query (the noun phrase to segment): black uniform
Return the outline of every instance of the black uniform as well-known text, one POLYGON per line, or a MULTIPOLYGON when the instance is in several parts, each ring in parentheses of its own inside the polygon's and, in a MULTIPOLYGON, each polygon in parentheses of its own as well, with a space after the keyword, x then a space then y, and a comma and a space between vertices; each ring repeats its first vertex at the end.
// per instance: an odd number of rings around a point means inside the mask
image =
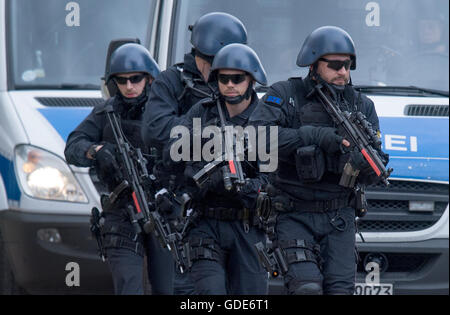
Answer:
MULTIPOLYGON (((143 294, 143 257, 146 253, 148 260, 148 274, 152 287, 152 294, 173 294, 172 284, 173 272, 172 263, 173 259, 170 253, 161 247, 152 235, 136 235, 125 208, 127 204, 132 204, 131 196, 124 196, 115 203, 113 208, 105 213, 105 223, 103 228, 104 244, 110 269, 112 273, 116 294, 143 294)), ((65 150, 66 159, 68 163, 84 167, 96 166, 95 161, 87 158, 86 153, 93 144, 114 143, 112 132, 106 113, 102 112, 107 105, 112 105, 115 112, 119 115, 122 128, 127 139, 133 146, 141 148, 144 154, 148 153, 149 147, 143 145, 141 138, 141 120, 149 89, 135 100, 136 104, 128 104, 119 94, 105 102, 105 104, 94 108, 81 124, 69 135, 65 150)), ((107 176, 117 174, 114 169, 102 173, 101 179, 110 191, 118 184, 114 176, 107 176)), ((149 160, 148 168, 150 173, 154 162, 149 160)))
POLYGON ((215 87, 214 83, 206 84, 195 63, 195 54, 192 52, 185 55, 184 59, 184 63, 173 65, 161 73, 153 83, 149 98, 149 102, 152 106, 147 108, 144 114, 143 121, 142 136, 145 143, 157 144, 162 148, 170 138, 170 132, 172 128, 178 125, 182 122, 182 116, 196 103, 212 94, 215 87))
MULTIPOLYGON (((152 105, 144 112, 143 119, 142 137, 145 143, 151 143, 157 148, 162 150, 170 139, 170 133, 172 128, 182 123, 183 117, 194 104, 211 95, 216 87, 214 83, 206 83, 198 69, 195 60, 195 55, 194 50, 184 56, 184 63, 177 64, 170 67, 161 73, 152 84, 148 102, 152 105)), ((178 273, 178 269, 176 269, 174 288, 174 293, 182 295, 194 294, 194 285, 189 279, 189 275, 178 273)), ((158 170, 168 178, 172 175, 177 176, 176 182, 180 186, 173 189, 176 190, 184 186, 179 179, 183 177, 183 169, 177 170, 160 169, 158 170)))
MULTIPOLYGON (((315 182, 306 182, 299 177, 296 166, 295 156, 297 149, 305 144, 299 136, 299 127, 309 125, 314 126, 335 127, 332 119, 315 96, 306 97, 313 87, 314 82, 309 76, 305 79, 293 78, 272 85, 251 117, 251 123, 257 125, 278 125, 279 166, 271 181, 275 187, 273 204, 279 202, 282 206, 277 208, 276 241, 285 251, 289 265, 289 271, 285 277, 285 284, 290 294, 322 293, 322 287, 324 293, 353 293, 356 268, 355 258, 355 212, 352 202, 353 189, 345 188, 338 185, 342 169, 349 156, 341 153, 325 154, 323 167, 325 171, 320 180, 315 182)), ((343 91, 334 90, 332 98, 342 110, 363 112, 375 130, 380 128, 373 102, 363 95, 355 91, 352 86, 347 85, 343 91)))
MULTIPOLYGON (((256 197, 261 187, 267 183, 267 177, 258 171, 257 162, 242 162, 242 167, 247 179, 245 184, 240 192, 224 190, 222 172, 219 167, 212 176, 216 179, 207 182, 200 190, 192 180, 191 186, 186 188, 194 195, 193 206, 194 210, 200 216, 189 230, 187 237, 190 248, 190 254, 192 265, 190 273, 199 294, 267 294, 267 273, 260 264, 253 244, 259 242, 265 243, 265 233, 259 227, 259 222, 255 214, 256 197)), ((202 129, 208 126, 220 126, 220 121, 217 105, 213 103, 199 103, 193 107, 185 117, 184 125, 191 129, 193 117, 201 118, 202 129)), ((252 101, 248 108, 240 114, 230 118, 227 109, 222 103, 222 111, 228 124, 245 127, 251 114, 257 106, 258 100, 257 94, 253 92, 252 101)), ((187 162, 185 174, 190 178, 207 164, 204 160, 197 162, 187 162)), ((203 139, 203 143, 208 140, 203 139)))

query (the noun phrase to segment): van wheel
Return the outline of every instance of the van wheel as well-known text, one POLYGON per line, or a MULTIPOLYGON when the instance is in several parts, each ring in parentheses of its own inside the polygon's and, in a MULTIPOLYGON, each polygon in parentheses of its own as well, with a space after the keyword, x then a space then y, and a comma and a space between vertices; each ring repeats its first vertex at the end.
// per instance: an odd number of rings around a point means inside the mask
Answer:
POLYGON ((26 294, 26 291, 18 286, 16 282, 6 254, 6 250, 4 244, 3 238, 0 230, 0 295, 13 295, 26 294))

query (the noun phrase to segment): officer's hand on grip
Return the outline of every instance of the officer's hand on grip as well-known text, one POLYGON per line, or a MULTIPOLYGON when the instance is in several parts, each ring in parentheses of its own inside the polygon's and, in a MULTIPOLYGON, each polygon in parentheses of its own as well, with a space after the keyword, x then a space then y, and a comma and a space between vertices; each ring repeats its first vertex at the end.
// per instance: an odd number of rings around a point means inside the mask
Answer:
POLYGON ((120 169, 119 165, 116 158, 116 145, 109 143, 103 143, 101 148, 98 151, 95 156, 96 166, 100 179, 109 183, 112 181, 118 182, 120 177, 119 173, 120 169))
POLYGON ((354 169, 363 170, 370 167, 370 166, 367 161, 362 154, 357 148, 354 148, 350 153, 350 158, 349 160, 352 165, 352 166, 354 169))
MULTIPOLYGON (((360 184, 369 185, 378 183, 381 179, 381 177, 377 176, 373 169, 371 168, 369 164, 364 158, 361 153, 358 152, 364 160, 365 164, 365 166, 360 169, 361 171, 358 177, 358 181, 360 184)), ((380 150, 379 153, 382 161, 385 166, 388 164, 389 159, 389 155, 385 153, 380 150)))
POLYGON ((182 210, 177 203, 173 202, 173 199, 170 197, 168 192, 164 192, 166 193, 158 193, 155 198, 156 208, 161 216, 168 220, 172 223, 171 221, 176 219, 182 215, 181 210, 182 210))
POLYGON ((317 134, 317 145, 319 145, 321 149, 328 153, 334 153, 340 151, 342 146, 343 145, 347 147, 351 144, 341 136, 337 134, 337 130, 335 128, 327 127, 318 127, 317 134))
POLYGON ((210 191, 216 192, 225 190, 224 184, 223 175, 221 168, 217 168, 210 176, 208 179, 206 185, 205 183, 206 188, 210 191))

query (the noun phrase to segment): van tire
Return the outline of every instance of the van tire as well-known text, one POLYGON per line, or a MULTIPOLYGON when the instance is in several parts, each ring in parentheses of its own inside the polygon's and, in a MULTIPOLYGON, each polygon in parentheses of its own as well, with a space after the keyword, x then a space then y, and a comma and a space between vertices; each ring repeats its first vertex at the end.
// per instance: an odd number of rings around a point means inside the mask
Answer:
POLYGON ((7 256, 3 238, 0 229, 0 295, 18 295, 27 294, 25 290, 23 289, 16 283, 13 272, 10 266, 9 260, 7 256))

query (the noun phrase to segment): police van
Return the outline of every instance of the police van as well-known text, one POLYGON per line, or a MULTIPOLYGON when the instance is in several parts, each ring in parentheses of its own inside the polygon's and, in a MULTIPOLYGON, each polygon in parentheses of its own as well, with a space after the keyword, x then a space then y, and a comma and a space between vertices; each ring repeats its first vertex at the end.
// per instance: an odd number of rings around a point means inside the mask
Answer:
MULTIPOLYGON (((62 292, 112 292, 107 268, 98 257, 95 243, 89 232, 89 216, 91 207, 99 204, 98 182, 88 169, 66 165, 63 152, 67 136, 101 99, 99 78, 103 75, 108 42, 118 38, 139 38, 148 48, 162 69, 183 60, 183 55, 191 49, 188 26, 205 13, 216 11, 227 12, 239 18, 247 28, 250 46, 257 52, 267 72, 269 84, 292 77, 307 76, 307 68, 297 68, 295 61, 303 41, 312 30, 324 25, 337 25, 351 34, 356 46, 358 67, 351 73, 353 84, 374 101, 380 121, 384 151, 390 154, 389 167, 394 168, 389 187, 375 185, 368 188, 369 213, 359 221, 358 248, 359 255, 356 294, 449 294, 448 259, 449 221, 448 215, 449 137, 448 115, 449 101, 449 27, 448 0, 379 0, 375 1, 347 0, 248 0, 213 1, 209 0, 136 0, 126 3, 119 0, 36 1, 18 0, 0 0, 0 291, 42 293, 58 290, 62 292), (79 267, 80 282, 69 281, 73 271, 71 262, 79 267)), ((284 294, 280 279, 271 280, 270 293, 284 294)), ((261 97, 267 89, 259 85, 258 92, 261 97)))

